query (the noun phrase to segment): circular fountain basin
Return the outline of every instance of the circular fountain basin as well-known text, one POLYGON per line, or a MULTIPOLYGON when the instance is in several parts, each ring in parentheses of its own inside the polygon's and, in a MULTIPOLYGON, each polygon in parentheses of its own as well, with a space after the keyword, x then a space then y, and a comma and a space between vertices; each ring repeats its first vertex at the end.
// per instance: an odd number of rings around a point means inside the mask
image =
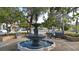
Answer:
POLYGON ((28 37, 27 38, 31 39, 35 39, 36 38, 42 40, 40 39, 44 38, 46 37, 41 34, 38 35, 30 34, 26 36, 28 37))
POLYGON ((55 47, 55 43, 51 40, 50 39, 46 39, 44 40, 40 40, 39 45, 40 46, 32 46, 32 41, 29 40, 20 42, 18 44, 18 49, 21 51, 50 51, 55 47))

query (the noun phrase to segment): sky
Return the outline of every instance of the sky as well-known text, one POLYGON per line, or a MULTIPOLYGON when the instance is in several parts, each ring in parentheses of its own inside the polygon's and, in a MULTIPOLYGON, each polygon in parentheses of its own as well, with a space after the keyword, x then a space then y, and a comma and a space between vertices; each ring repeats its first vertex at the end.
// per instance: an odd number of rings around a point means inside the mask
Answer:
MULTIPOLYGON (((39 17, 37 23, 41 23, 44 22, 43 17, 43 15, 42 15, 40 16, 39 17)), ((44 15, 46 20, 48 17, 48 13, 45 13, 44 15)))
MULTIPOLYGON (((72 12, 68 14, 70 15, 68 16, 73 17, 73 13, 72 12)), ((74 21, 72 21, 71 24, 74 25, 75 25, 76 20, 74 21)), ((79 10, 76 11, 79 13, 79 10)), ((79 20, 78 21, 79 23, 79 20)))

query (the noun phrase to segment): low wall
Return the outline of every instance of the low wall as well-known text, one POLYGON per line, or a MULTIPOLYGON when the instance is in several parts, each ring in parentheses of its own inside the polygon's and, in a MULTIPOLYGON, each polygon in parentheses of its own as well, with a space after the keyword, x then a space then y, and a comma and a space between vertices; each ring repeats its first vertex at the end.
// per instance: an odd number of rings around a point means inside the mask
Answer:
POLYGON ((17 36, 15 37, 17 38, 22 38, 26 36, 26 34, 21 34, 17 36))
POLYGON ((17 36, 15 35, 6 35, 0 36, 0 42, 8 41, 11 40, 19 38, 21 38, 25 37, 25 34, 21 34, 17 36))
POLYGON ((7 35, 3 36, 0 36, 0 42, 8 41, 16 38, 15 35, 7 35))

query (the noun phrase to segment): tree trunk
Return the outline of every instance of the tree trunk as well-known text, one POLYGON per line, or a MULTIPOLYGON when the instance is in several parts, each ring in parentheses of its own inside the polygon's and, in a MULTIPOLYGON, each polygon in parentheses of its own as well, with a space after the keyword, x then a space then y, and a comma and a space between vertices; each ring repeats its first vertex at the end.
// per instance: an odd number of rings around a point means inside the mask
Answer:
POLYGON ((76 27, 76 33, 78 33, 77 24, 78 26, 78 18, 76 21, 76 25, 75 23, 76 27))
POLYGON ((63 28, 61 28, 64 35, 64 22, 62 18, 61 19, 62 22, 61 27, 63 28))
POLYGON ((38 20, 38 14, 36 14, 35 16, 36 24, 38 20))
POLYGON ((63 23, 63 26, 62 29, 64 35, 64 21, 63 23))
POLYGON ((31 33, 32 22, 33 16, 32 14, 31 17, 29 25, 30 33, 31 33))

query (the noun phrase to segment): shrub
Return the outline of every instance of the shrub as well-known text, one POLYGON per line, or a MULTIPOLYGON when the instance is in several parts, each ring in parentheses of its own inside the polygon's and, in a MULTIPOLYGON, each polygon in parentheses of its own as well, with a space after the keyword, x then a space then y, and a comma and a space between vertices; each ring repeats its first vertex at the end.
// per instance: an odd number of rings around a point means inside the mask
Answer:
POLYGON ((65 31, 69 30, 70 26, 66 25, 65 25, 64 29, 65 31))
POLYGON ((75 37, 79 37, 79 34, 77 33, 72 32, 69 32, 65 33, 65 35, 75 37))

